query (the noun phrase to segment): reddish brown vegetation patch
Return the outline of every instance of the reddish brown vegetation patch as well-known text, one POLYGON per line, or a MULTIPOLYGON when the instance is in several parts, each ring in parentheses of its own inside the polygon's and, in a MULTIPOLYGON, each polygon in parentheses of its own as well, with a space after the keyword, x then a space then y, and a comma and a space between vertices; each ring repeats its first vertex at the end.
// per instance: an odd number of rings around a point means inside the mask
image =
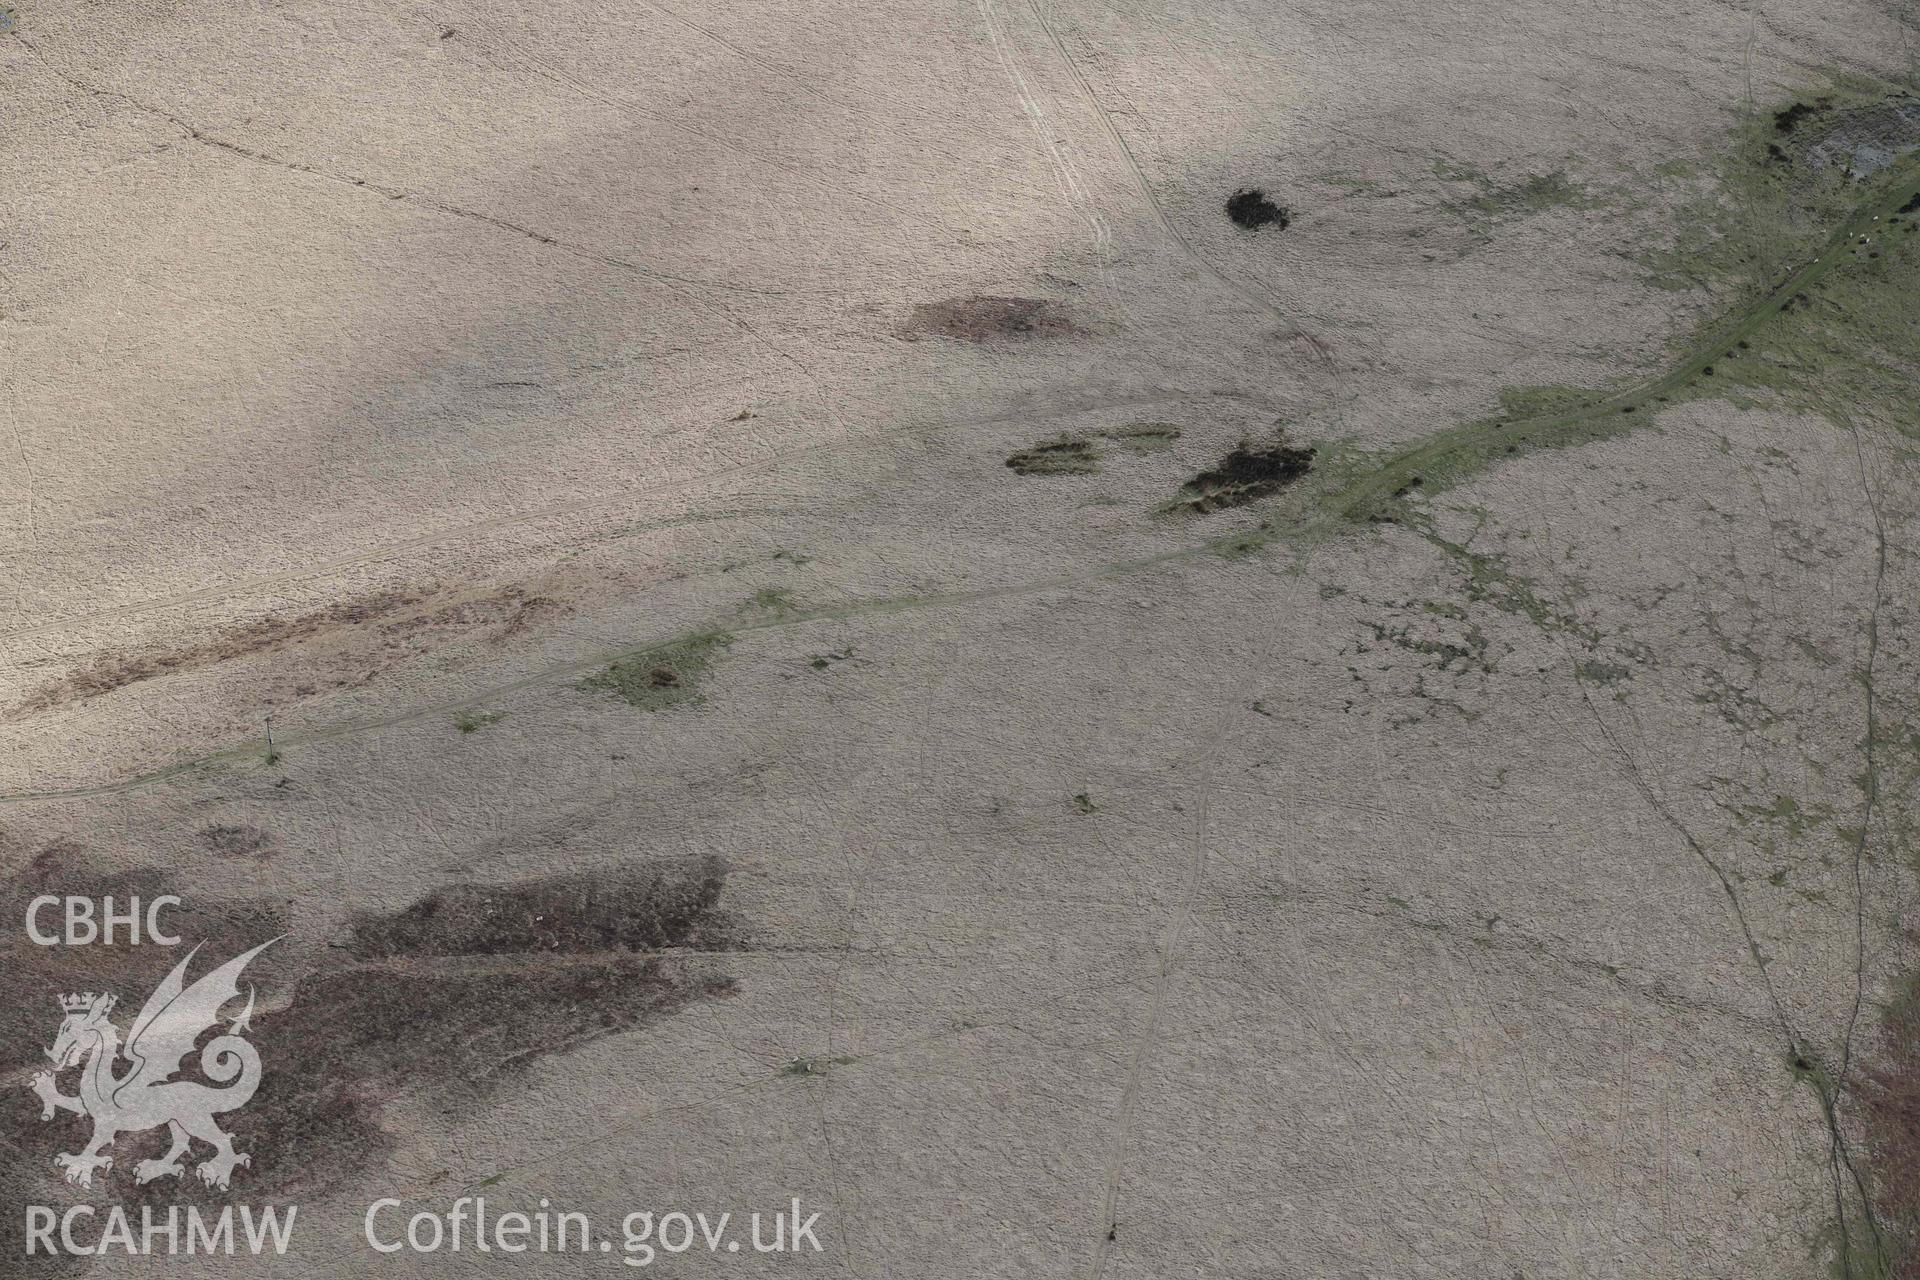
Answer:
POLYGON ((277 852, 271 834, 263 828, 248 824, 212 824, 200 831, 200 840, 209 852, 221 857, 262 860, 273 857, 277 852))
POLYGON ((294 616, 270 616, 224 632, 200 643, 170 647, 155 646, 102 654, 87 665, 39 688, 6 712, 4 719, 15 719, 123 688, 156 677, 202 669, 225 662, 323 642, 343 646, 332 665, 336 676, 324 681, 307 680, 291 690, 297 697, 315 693, 322 684, 336 688, 365 683, 395 659, 430 650, 483 626, 493 628, 492 641, 504 640, 567 611, 560 602, 513 585, 487 595, 435 603, 429 592, 391 591, 331 605, 294 616))
POLYGON ((10 710, 9 719, 110 692, 151 678, 197 669, 249 655, 272 652, 301 642, 331 629, 363 625, 418 602, 418 596, 400 592, 389 592, 356 600, 344 601, 293 617, 270 617, 251 622, 198 644, 101 654, 86 666, 40 688, 10 710))
POLYGON ((1019 297, 974 296, 917 305, 901 332, 908 337, 931 336, 979 343, 998 339, 1066 335, 1078 332, 1064 308, 1051 300, 1019 297))
POLYGON ((507 885, 457 885, 435 891, 397 914, 361 916, 328 959, 300 976, 287 1006, 257 1019, 260 1044, 281 1049, 254 1102, 235 1117, 240 1146, 255 1151, 263 1196, 319 1195, 352 1185, 395 1145, 383 1122, 387 1100, 407 1093, 467 1114, 539 1058, 661 1020, 696 1002, 729 996, 734 982, 709 956, 663 953, 680 949, 711 953, 737 949, 730 918, 719 905, 726 869, 709 861, 665 863, 507 885))
POLYGON ((565 611, 562 605, 547 596, 529 595, 523 587, 511 586, 490 595, 451 603, 385 624, 381 629, 385 636, 410 637, 439 628, 467 629, 485 626, 497 627, 496 640, 518 634, 543 621, 565 611))
MULTIPOLYGON (((194 943, 206 943, 188 978, 290 928, 286 906, 276 899, 190 900, 165 918, 184 939, 183 947, 26 948, 0 971, 0 1081, 23 1086, 0 1114, 0 1144, 9 1154, 0 1172, 0 1194, 11 1203, 69 1204, 106 1197, 131 1207, 180 1203, 281 1202, 357 1186, 397 1145, 386 1125, 386 1104, 406 1094, 469 1116, 531 1063, 606 1036, 635 1030, 734 989, 718 954, 740 949, 732 919, 720 905, 727 868, 710 859, 660 862, 514 884, 444 886, 395 914, 363 914, 349 921, 333 947, 318 949, 296 936, 267 951, 247 973, 259 996, 250 1034, 264 1065, 258 1092, 248 1104, 221 1119, 253 1164, 237 1172, 230 1193, 205 1188, 191 1175, 135 1185, 134 1164, 164 1149, 165 1131, 121 1135, 112 1153, 115 1161, 90 1193, 62 1183, 52 1156, 80 1149, 90 1129, 85 1118, 62 1114, 46 1122, 24 1084, 61 1021, 59 994, 77 990, 110 991, 122 999, 120 1025, 194 943)), ((52 844, 31 858, 0 831, 0 902, 17 922, 27 900, 41 892, 150 897, 173 888, 156 870, 97 873, 73 843, 52 844)), ((0 1219, 0 1250, 20 1249, 18 1216, 0 1219)), ((78 1068, 68 1068, 57 1083, 71 1095, 78 1068)))
POLYGON ((1920 1280, 1920 989, 1910 989, 1882 1015, 1880 1055, 1862 1070, 1859 1091, 1867 1142, 1872 1157, 1875 1210, 1888 1259, 1885 1274, 1893 1280, 1920 1280))
POLYGON ((544 955, 568 955, 599 951, 646 951, 673 948, 724 950, 732 948, 732 926, 717 910, 726 873, 716 860, 663 864, 638 872, 558 876, 530 883, 503 885, 453 885, 432 891, 398 914, 360 919, 344 946, 356 959, 371 960, 405 956, 495 955, 520 952, 544 955))

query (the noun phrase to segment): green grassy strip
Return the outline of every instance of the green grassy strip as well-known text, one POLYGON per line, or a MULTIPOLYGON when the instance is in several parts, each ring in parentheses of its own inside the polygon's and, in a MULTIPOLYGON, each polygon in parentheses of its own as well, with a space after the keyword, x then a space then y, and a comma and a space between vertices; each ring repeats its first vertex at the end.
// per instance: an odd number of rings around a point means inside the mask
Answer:
POLYGON ((1807 291, 1848 258, 1846 247, 1920 194, 1920 169, 1908 161, 1905 175, 1883 194, 1865 204, 1827 238, 1820 252, 1795 270, 1753 306, 1696 342, 1675 364, 1653 378, 1571 409, 1529 416, 1502 416, 1476 421, 1442 431, 1381 459, 1375 466, 1319 497, 1317 515, 1344 521, 1363 521, 1385 513, 1398 494, 1416 481, 1427 494, 1449 488, 1510 453, 1582 443, 1630 429, 1635 416, 1689 388, 1705 370, 1776 319, 1796 296, 1807 291))

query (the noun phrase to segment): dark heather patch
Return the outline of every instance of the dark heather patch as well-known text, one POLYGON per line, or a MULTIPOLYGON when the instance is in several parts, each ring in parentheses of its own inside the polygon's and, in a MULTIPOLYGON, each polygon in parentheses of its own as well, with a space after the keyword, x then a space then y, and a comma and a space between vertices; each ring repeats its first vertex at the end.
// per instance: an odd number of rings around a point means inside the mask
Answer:
POLYGON ((1048 476, 1090 474, 1099 470, 1095 447, 1086 439, 1067 437, 1031 446, 1016 452, 1006 459, 1006 465, 1021 476, 1048 476))
POLYGON ((667 1017, 694 1002, 731 995, 734 983, 709 957, 661 954, 668 948, 715 952, 740 949, 733 921, 719 906, 725 866, 711 858, 496 886, 460 885, 438 889, 393 916, 364 915, 352 923, 335 960, 302 975, 287 1007, 258 1020, 261 1044, 299 1046, 298 1057, 267 1077, 247 1113, 258 1121, 248 1134, 261 1170, 273 1168, 277 1194, 321 1194, 346 1186, 393 1147, 379 1120, 388 1099, 415 1092, 450 1110, 466 1110, 535 1060, 667 1017))
POLYGON ((1804 118, 1815 113, 1816 107, 1810 104, 1796 102, 1774 114, 1774 128, 1782 134, 1792 132, 1804 118))
POLYGON ((1066 335, 1079 332, 1062 306, 1048 299, 994 296, 975 296, 916 305, 901 332, 909 338, 928 336, 980 343, 1001 339, 1066 335))
POLYGON ((1284 436, 1278 435, 1270 442, 1263 444, 1243 442, 1212 468, 1201 472, 1183 485, 1173 507, 1203 513, 1243 505, 1276 492, 1310 471, 1315 452, 1312 448, 1294 448, 1285 443, 1284 436))
MULTIPOLYGON (((123 1025, 186 948, 40 949, 0 975, 0 1065, 25 1098, 0 1108, 0 1136, 12 1150, 0 1186, 11 1202, 62 1206, 91 1199, 138 1205, 280 1203, 353 1191, 398 1145, 382 1124, 386 1103, 407 1094, 453 1114, 470 1115, 502 1084, 542 1057, 649 1024, 699 1001, 731 995, 733 982, 709 955, 666 954, 666 947, 719 953, 740 947, 732 921, 719 905, 726 867, 712 858, 496 886, 444 886, 394 915, 365 914, 351 921, 342 940, 289 975, 297 953, 285 943, 261 955, 242 980, 260 990, 250 1036, 265 1067, 257 1093, 245 1106, 218 1119, 252 1163, 235 1171, 229 1192, 204 1187, 192 1172, 207 1150, 195 1144, 184 1176, 135 1185, 134 1165, 165 1151, 165 1129, 119 1137, 113 1165, 89 1192, 62 1184, 52 1156, 84 1146, 92 1124, 66 1112, 45 1123, 25 1081, 59 1024, 58 993, 92 988, 123 997, 115 1019, 123 1025)), ((213 903, 167 916, 187 942, 208 941, 188 979, 287 929, 283 911, 257 902, 213 903)), ((147 870, 96 882, 73 892, 165 892, 161 876, 147 870)), ((0 1232, 0 1247, 19 1249, 22 1223, 10 1218, 0 1232)), ((41 880, 67 891, 79 878, 64 874, 41 880)), ((77 1071, 62 1072, 62 1091, 73 1093, 77 1071)), ((24 877, 15 886, 28 899, 35 891, 24 877)), ((183 1077, 195 1075, 197 1058, 189 1055, 183 1077)))
POLYGON ((268 859, 277 853, 271 834, 263 828, 248 824, 214 824, 200 830, 200 839, 206 849, 217 856, 229 858, 268 859))
POLYGON ((1920 212, 1920 193, 1916 193, 1896 211, 1900 214, 1904 214, 1916 212, 1920 212))
POLYGON ((1227 214, 1234 223, 1244 229, 1251 230, 1273 224, 1283 230, 1291 223, 1292 211, 1276 204, 1259 188, 1244 188, 1234 193, 1225 204, 1227 214))
POLYGON ((1008 467, 1023 476, 1083 475, 1098 472, 1105 442, 1131 454, 1142 455, 1163 452, 1182 436, 1179 428, 1167 423, 1145 422, 1095 431, 1092 436, 1063 436, 1016 451, 1005 460, 1008 467))

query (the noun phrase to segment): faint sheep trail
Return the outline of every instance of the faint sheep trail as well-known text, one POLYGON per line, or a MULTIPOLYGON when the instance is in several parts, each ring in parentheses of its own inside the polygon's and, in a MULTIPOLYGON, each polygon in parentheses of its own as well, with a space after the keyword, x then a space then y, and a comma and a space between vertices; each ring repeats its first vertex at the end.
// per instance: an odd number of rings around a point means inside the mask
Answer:
POLYGON ((1217 268, 1194 248, 1190 241, 1176 228, 1152 188, 1131 147, 1082 70, 1047 17, 1038 0, 1026 0, 1030 10, 1115 147, 1146 206, 1165 235, 1196 268, 1244 302, 1280 322, 1291 336, 1301 337, 1328 368, 1337 384, 1341 380, 1338 367, 1323 341, 1306 332, 1270 298, 1217 268))
POLYGON ((1210 745, 1196 804, 1194 840, 1179 903, 1158 944, 1158 961, 1145 1025, 1135 1043, 1122 1088, 1115 1128, 1103 1168, 1105 1182, 1100 1227, 1089 1272, 1090 1280, 1101 1280, 1117 1236, 1119 1196, 1141 1083, 1153 1050, 1159 1042, 1171 979, 1177 967, 1180 951, 1206 873, 1208 816, 1213 782, 1210 765, 1225 731, 1223 721, 1210 745))
POLYGON ((1048 155, 1069 208, 1087 220, 1104 269, 1109 260, 1112 238, 1110 226, 1080 179, 1076 168, 1053 134, 1047 117, 1008 46, 1000 16, 992 0, 977 0, 977 6, 994 51, 1039 142, 1048 155))

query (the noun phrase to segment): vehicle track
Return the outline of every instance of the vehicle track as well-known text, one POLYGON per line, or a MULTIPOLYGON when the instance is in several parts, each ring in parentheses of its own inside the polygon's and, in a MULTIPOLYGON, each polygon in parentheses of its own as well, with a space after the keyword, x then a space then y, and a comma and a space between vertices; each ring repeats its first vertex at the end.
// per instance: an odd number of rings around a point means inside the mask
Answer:
POLYGON ((1304 339, 1317 358, 1328 367, 1337 388, 1341 372, 1323 341, 1308 333, 1268 296, 1226 273, 1201 254, 1170 219, 1128 142, 1077 61, 1072 56, 1038 0, 1027 0, 1029 9, 1111 141, 1148 210, 1169 241, 1197 269, 1246 304, 1278 321, 1290 335, 1304 339))

